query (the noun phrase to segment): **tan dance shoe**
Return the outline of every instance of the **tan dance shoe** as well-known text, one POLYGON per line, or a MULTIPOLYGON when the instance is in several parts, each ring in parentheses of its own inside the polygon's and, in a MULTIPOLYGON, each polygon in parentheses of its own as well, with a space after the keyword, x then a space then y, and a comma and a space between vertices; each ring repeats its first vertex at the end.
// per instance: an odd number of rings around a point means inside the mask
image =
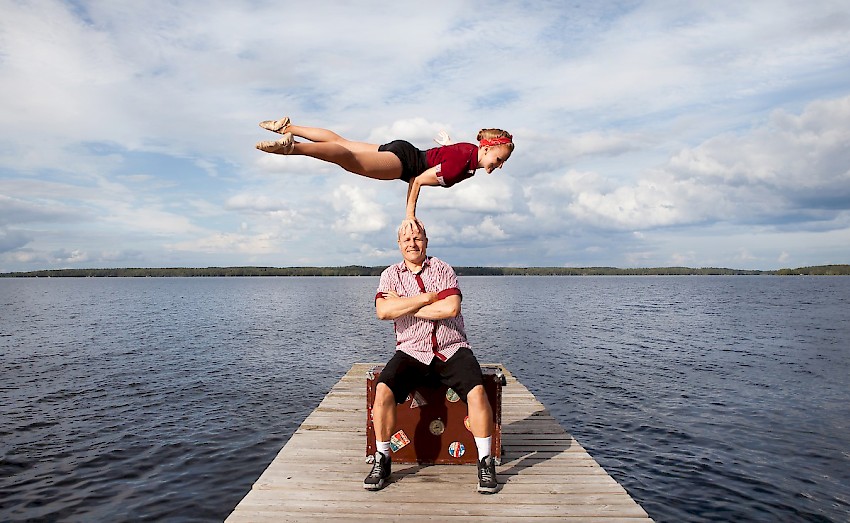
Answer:
POLYGON ((259 123, 260 127, 278 133, 282 134, 286 133, 285 128, 290 125, 290 118, 286 116, 279 120, 271 120, 263 121, 259 123))
POLYGON ((265 152, 288 155, 293 152, 295 143, 292 133, 284 133, 281 139, 274 141, 261 141, 256 144, 256 148, 265 152))

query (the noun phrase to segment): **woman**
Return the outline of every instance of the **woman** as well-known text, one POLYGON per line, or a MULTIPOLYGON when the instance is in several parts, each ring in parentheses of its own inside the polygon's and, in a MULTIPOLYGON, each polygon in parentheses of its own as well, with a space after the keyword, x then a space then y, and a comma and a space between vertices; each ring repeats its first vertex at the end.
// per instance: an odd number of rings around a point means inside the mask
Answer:
MULTIPOLYGON (((482 168, 489 174, 497 168, 501 168, 513 152, 514 146, 511 134, 499 129, 483 129, 477 134, 478 145, 467 143, 456 143, 422 151, 406 141, 398 140, 382 145, 350 141, 327 129, 307 127, 292 125, 288 116, 276 121, 264 121, 259 124, 262 128, 284 135, 280 140, 258 142, 256 148, 265 152, 287 155, 305 155, 335 164, 350 172, 375 179, 386 180, 400 179, 409 183, 405 222, 418 229, 415 214, 417 200, 422 186, 438 186, 449 187, 474 175, 475 169, 482 168), (294 137, 305 138, 308 142, 296 142, 294 137)), ((449 137, 445 136, 441 142, 447 143, 449 137)))

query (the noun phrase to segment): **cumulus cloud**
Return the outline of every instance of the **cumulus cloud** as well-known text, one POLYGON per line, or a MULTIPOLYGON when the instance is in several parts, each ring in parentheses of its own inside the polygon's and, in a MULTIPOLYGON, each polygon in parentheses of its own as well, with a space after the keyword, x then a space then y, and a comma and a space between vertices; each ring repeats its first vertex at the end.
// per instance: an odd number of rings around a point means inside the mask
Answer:
MULTIPOLYGON (((692 148, 685 149, 672 156, 665 165, 644 171, 634 183, 622 184, 599 173, 570 171, 551 177, 527 191, 532 211, 539 217, 558 216, 562 219, 578 220, 599 229, 636 230, 720 222, 736 223, 741 225, 774 222, 785 227, 789 222, 822 224, 834 220, 838 212, 850 209, 850 121, 850 97, 813 103, 798 115, 776 111, 767 122, 748 131, 718 136, 692 148)), ((834 222, 837 227, 847 226, 840 222, 834 222)))
MULTIPOLYGON (((781 110, 775 112, 768 123, 743 136, 727 134, 710 140, 693 149, 687 149, 672 158, 666 170, 680 182, 692 182, 704 191, 714 189, 721 192, 735 206, 737 219, 744 221, 769 219, 781 221, 821 221, 834 215, 834 211, 850 210, 850 98, 813 102, 799 116, 781 110)), ((700 202, 699 193, 683 199, 683 204, 700 202)), ((722 213, 716 213, 712 219, 722 219, 722 213)))
POLYGON ((225 203, 225 209, 254 212, 268 212, 286 210, 286 203, 279 199, 264 195, 248 194, 237 194, 227 199, 225 203))
POLYGON ((425 149, 438 146, 433 141, 440 131, 444 130, 450 132, 449 124, 431 122, 421 117, 409 119, 398 120, 386 126, 380 126, 372 130, 367 140, 368 142, 381 144, 389 142, 396 139, 403 139, 411 142, 421 148, 425 149))
POLYGON ((277 250, 279 239, 268 233, 258 234, 215 233, 206 236, 184 241, 166 244, 167 248, 179 251, 185 251, 214 254, 219 253, 266 254, 277 250))
POLYGON ((427 207, 439 209, 460 209, 470 213, 508 213, 514 210, 515 202, 515 196, 513 188, 510 182, 500 178, 500 170, 489 176, 482 171, 472 179, 449 189, 438 187, 423 187, 419 197, 423 201, 422 208, 427 207))
POLYGON ((87 252, 77 249, 70 251, 63 249, 51 253, 54 262, 63 265, 72 265, 77 263, 90 261, 90 257, 87 252))
POLYGON ((354 234, 374 232, 386 228, 389 222, 389 218, 379 202, 375 201, 373 192, 348 185, 341 185, 332 194, 332 205, 337 217, 334 221, 334 229, 354 234))

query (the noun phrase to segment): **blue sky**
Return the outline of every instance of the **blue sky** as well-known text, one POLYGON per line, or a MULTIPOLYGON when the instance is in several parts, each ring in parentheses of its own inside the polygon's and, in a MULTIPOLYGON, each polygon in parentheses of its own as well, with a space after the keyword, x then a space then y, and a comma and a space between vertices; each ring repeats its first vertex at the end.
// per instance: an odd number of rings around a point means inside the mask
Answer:
POLYGON ((351 139, 382 143, 402 137, 425 149, 442 128, 459 141, 473 141, 480 127, 500 127, 513 133, 517 149, 503 169, 477 175, 451 189, 424 187, 416 212, 430 232, 429 253, 456 265, 503 266, 729 267, 763 269, 850 262, 850 5, 846 1, 586 2, 334 2, 320 1, 98 2, 4 1, 0 12, 0 272, 79 267, 284 266, 385 265, 399 260, 394 231, 403 217, 406 183, 367 180, 311 158, 270 155, 255 150, 254 142, 276 137, 256 123, 289 115, 295 123, 329 128, 351 139))

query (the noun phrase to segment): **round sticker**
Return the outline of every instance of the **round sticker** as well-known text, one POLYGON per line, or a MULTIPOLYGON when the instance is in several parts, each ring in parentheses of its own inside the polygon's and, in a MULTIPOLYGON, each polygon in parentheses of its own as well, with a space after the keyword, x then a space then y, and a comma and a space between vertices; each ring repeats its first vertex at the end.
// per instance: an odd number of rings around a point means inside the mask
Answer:
POLYGON ((465 452, 465 447, 460 441, 454 441, 449 446, 449 454, 453 457, 458 458, 462 456, 465 452))
POLYGON ((446 393, 446 399, 450 402, 454 403, 460 400, 459 396, 453 389, 449 388, 446 393))
POLYGON ((464 425, 468 431, 469 430, 471 433, 471 422, 470 424, 469 416, 466 416, 464 419, 464 425))
POLYGON ((429 431, 434 435, 438 436, 442 434, 445 430, 445 424, 439 419, 437 419, 432 421, 429 425, 429 431))

